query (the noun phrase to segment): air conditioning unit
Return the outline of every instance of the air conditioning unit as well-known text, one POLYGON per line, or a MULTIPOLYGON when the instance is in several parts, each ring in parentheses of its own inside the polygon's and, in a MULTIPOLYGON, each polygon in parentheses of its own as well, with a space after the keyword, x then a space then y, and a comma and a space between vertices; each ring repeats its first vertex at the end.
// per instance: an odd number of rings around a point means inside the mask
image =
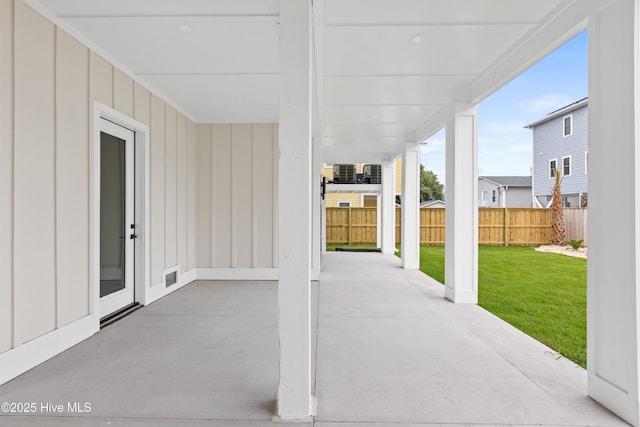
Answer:
POLYGON ((364 184, 381 184, 382 176, 382 166, 379 164, 368 164, 363 166, 364 178, 364 184))
POLYGON ((335 164, 333 167, 333 182, 343 184, 343 183, 354 184, 356 181, 355 164, 335 164))

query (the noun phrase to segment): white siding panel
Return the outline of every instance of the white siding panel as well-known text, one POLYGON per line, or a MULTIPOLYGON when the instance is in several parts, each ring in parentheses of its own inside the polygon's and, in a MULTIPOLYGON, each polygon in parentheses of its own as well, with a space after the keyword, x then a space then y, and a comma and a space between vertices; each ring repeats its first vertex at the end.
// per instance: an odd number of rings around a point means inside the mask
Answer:
POLYGON ((55 26, 22 2, 15 3, 15 138, 14 203, 15 215, 14 268, 15 292, 14 296, 15 322, 15 346, 54 330, 56 324, 55 291, 55 161, 55 84, 54 80, 55 62, 55 26))
POLYGON ((214 173, 213 172, 212 211, 213 231, 211 245, 213 249, 213 267, 220 268, 232 267, 232 253, 233 247, 232 236, 233 222, 232 208, 232 125, 214 125, 214 148, 212 161, 214 173))
POLYGON ((211 258, 210 260, 211 244, 210 238, 211 232, 211 143, 211 135, 212 129, 211 125, 197 125, 197 146, 196 169, 197 174, 196 199, 196 267, 202 268, 211 267, 211 258))
POLYGON ((151 100, 150 152, 150 199, 151 211, 150 228, 151 234, 150 238, 151 256, 151 282, 154 286, 162 280, 161 274, 165 267, 165 195, 164 191, 165 177, 165 103, 153 94, 151 100))
POLYGON ((232 254, 232 267, 252 267, 253 240, 253 220, 252 216, 253 210, 252 192, 253 170, 253 129, 251 124, 233 124, 232 129, 232 174, 233 220, 232 224, 234 248, 232 254))
POLYGON ((4 272, 5 280, 0 280, 0 353, 12 348, 13 336, 13 223, 13 97, 13 15, 13 1, 0 1, 0 8, 0 271, 4 272))
POLYGON ((253 130, 254 139, 253 150, 254 166, 253 189, 254 249, 253 267, 272 267, 273 261, 273 200, 273 124, 255 124, 253 130))
POLYGON ((182 114, 178 114, 177 121, 177 152, 176 156, 177 168, 177 187, 176 192, 177 214, 177 243, 178 263, 180 267, 180 272, 187 271, 187 195, 188 191, 187 184, 187 120, 182 114))
POLYGON ((113 76, 114 86, 114 108, 119 111, 128 116, 133 118, 134 112, 134 93, 133 80, 115 67, 113 76))
POLYGON ((59 28, 57 34, 56 105, 57 109, 56 120, 56 159, 57 231, 57 326, 62 326, 89 314, 89 254, 88 250, 89 232, 89 173, 88 168, 89 142, 88 116, 89 112, 88 95, 89 61, 89 50, 83 45, 59 28))
POLYGON ((187 147, 188 169, 188 193, 187 197, 188 235, 187 239, 188 243, 188 270, 195 268, 196 264, 196 125, 188 119, 187 124, 187 147))
POLYGON ((92 51, 90 54, 90 81, 91 99, 98 101, 113 108, 113 66, 101 57, 92 51))
POLYGON ((176 125, 177 117, 176 110, 169 106, 166 107, 165 126, 166 131, 165 136, 165 258, 165 267, 171 267, 177 265, 177 209, 176 200, 177 171, 176 154, 177 156, 176 143, 176 125))
POLYGON ((134 117, 136 120, 145 124, 148 126, 150 125, 150 93, 148 90, 136 83, 134 86, 134 117))

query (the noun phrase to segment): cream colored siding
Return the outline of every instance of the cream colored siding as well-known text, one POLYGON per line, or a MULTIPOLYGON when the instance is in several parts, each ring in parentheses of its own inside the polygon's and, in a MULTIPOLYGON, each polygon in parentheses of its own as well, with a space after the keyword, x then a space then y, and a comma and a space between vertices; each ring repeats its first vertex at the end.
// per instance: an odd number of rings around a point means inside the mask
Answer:
POLYGON ((232 129, 232 222, 232 267, 241 267, 248 268, 252 266, 253 239, 252 232, 253 221, 252 194, 252 178, 254 171, 253 146, 253 130, 251 124, 233 124, 232 129))
POLYGON ((130 117, 134 117, 134 97, 133 80, 118 69, 113 69, 113 75, 114 87, 113 91, 114 95, 113 101, 115 109, 130 117))
POLYGON ((14 78, 13 48, 14 44, 13 20, 14 14, 12 1, 0 1, 0 237, 0 271, 4 272, 4 280, 0 280, 0 353, 12 348, 13 338, 13 217, 13 128, 14 119, 13 108, 14 78))
POLYGON ((207 245, 211 246, 211 256, 208 262, 197 266, 208 267, 232 267, 232 241, 233 231, 232 224, 233 220, 232 207, 233 200, 232 175, 232 125, 201 125, 207 127, 213 138, 208 140, 209 150, 213 157, 210 158, 211 176, 211 183, 204 182, 207 178, 198 176, 197 182, 212 186, 212 191, 205 200, 209 206, 211 214, 209 218, 204 218, 211 233, 202 233, 201 238, 206 238, 207 245))
POLYGON ((151 100, 151 108, 150 133, 151 137, 150 148, 150 179, 151 183, 150 194, 150 201, 151 221, 150 225, 151 235, 150 240, 151 252, 150 256, 151 262, 151 281, 152 285, 161 283, 162 279, 161 273, 165 268, 165 199, 164 195, 165 179, 165 113, 166 107, 164 102, 152 93, 151 100))
POLYGON ((134 118, 138 121, 148 126, 150 125, 150 109, 151 95, 149 91, 135 82, 134 89, 134 118))
POLYGON ((327 179, 327 181, 332 180, 333 180, 333 168, 331 167, 326 167, 326 164, 322 163, 321 173, 323 177, 324 175, 327 179))
POLYGON ((165 163, 164 167, 165 175, 164 198, 165 198, 165 268, 175 266, 177 263, 177 190, 177 142, 176 133, 177 117, 176 110, 168 106, 165 106, 165 163))
POLYGON ((396 194, 401 194, 402 192, 402 157, 398 157, 396 160, 396 180, 395 184, 396 190, 395 189, 396 194))
POLYGON ((187 241, 188 231, 187 200, 188 187, 187 186, 188 163, 187 156, 187 118, 178 112, 176 134, 177 139, 176 156, 177 171, 176 184, 177 231, 177 245, 178 263, 180 272, 186 272, 188 263, 188 245, 187 241))
MULTIPOLYGON (((113 108, 113 66, 94 52, 90 52, 90 99, 98 101, 113 108)), ((93 104, 91 101, 90 105, 92 108, 93 104)))
POLYGON ((96 147, 92 147, 92 112, 95 99, 150 126, 150 236, 151 283, 162 283, 162 270, 179 261, 181 271, 195 264, 195 159, 195 125, 71 36, 18 0, 5 0, 0 3, 0 202, 0 266, 6 279, 0 282, 0 353, 89 315, 92 298, 91 280, 98 272, 92 271, 90 237, 92 224, 90 174, 90 155, 96 147), (173 186, 165 197, 166 185, 173 186))
POLYGON ((275 219, 273 207, 275 203, 273 182, 274 168, 274 148, 277 149, 277 138, 274 138, 274 126, 267 124, 256 124, 253 128, 253 136, 254 140, 253 149, 253 183, 254 189, 253 194, 254 198, 253 209, 254 230, 253 266, 264 268, 273 267, 274 247, 273 243, 275 238, 273 227, 273 223, 275 219))
POLYGON ((361 195, 358 193, 327 193, 325 197, 326 207, 338 207, 338 201, 351 201, 351 207, 361 207, 361 195))
POLYGON ((14 212, 19 212, 14 217, 14 282, 20 285, 14 287, 14 345, 19 345, 56 328, 56 309, 55 196, 55 26, 18 0, 15 4, 15 24, 14 175, 14 212))
POLYGON ((196 190, 196 267, 207 267, 211 265, 210 256, 212 252, 211 247, 213 240, 211 236, 211 219, 214 218, 211 214, 211 186, 212 176, 211 172, 212 160, 211 140, 212 130, 210 125, 196 125, 197 129, 196 190))
POLYGON ((88 99, 89 51, 86 47, 59 28, 57 32, 56 103, 56 157, 57 231, 57 326, 60 327, 89 314, 89 232, 89 172, 88 165, 89 147, 87 143, 89 132, 88 120, 77 120, 88 117, 89 111, 88 99))
POLYGON ((196 163, 197 159, 196 146, 196 125, 191 121, 187 119, 187 249, 188 253, 187 260, 188 262, 187 269, 190 270, 196 266, 196 163))
POLYGON ((274 267, 275 235, 273 224, 275 216, 275 194, 273 185, 275 170, 273 161, 277 146, 273 124, 198 124, 197 201, 198 258, 197 267, 206 268, 231 268, 274 267))

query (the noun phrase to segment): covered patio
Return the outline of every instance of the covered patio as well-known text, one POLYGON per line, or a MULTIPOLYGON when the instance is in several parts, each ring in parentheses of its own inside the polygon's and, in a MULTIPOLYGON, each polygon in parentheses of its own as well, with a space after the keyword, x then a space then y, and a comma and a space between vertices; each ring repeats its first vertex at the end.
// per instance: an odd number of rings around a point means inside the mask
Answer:
MULTIPOLYGON (((397 256, 355 253, 329 253, 324 256, 320 281, 312 285, 313 352, 313 390, 321 402, 314 422, 293 424, 307 426, 379 426, 486 425, 620 426, 628 425, 584 394, 587 372, 476 305, 454 305, 444 299, 444 287, 420 272, 402 269, 397 256)), ((278 382, 277 282, 225 282, 197 281, 108 327, 96 335, 1 387, 2 401, 65 404, 64 413, 42 413, 19 416, 7 415, 0 418, 1 425, 128 425, 161 425, 270 426, 278 382), (91 412, 75 414, 66 411, 67 402, 91 402, 91 412)))
POLYGON ((276 420, 295 422, 351 422, 612 424, 616 421, 595 400, 634 426, 640 425, 640 268, 640 0, 180 0, 103 1, 99 0, 0 0, 0 273, 0 395, 4 401, 44 402, 58 398, 92 403, 90 416, 151 423, 202 420, 269 420, 276 400, 276 420), (589 163, 588 365, 586 374, 475 306, 478 299, 478 103, 585 28, 589 33, 589 163), (360 162, 381 164, 379 255, 324 255, 321 164, 360 162), (442 128, 446 129, 446 225, 445 286, 435 285, 419 273, 419 146, 442 128), (401 256, 395 259, 395 161, 402 157, 401 256), (101 319, 138 305, 143 309, 101 331, 101 319))

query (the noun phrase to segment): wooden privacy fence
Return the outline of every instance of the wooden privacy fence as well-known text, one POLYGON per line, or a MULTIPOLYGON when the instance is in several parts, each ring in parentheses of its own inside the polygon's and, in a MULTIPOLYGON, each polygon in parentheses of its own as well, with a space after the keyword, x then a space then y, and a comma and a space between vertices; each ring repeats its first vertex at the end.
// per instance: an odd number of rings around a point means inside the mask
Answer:
MULTIPOLYGON (((550 209, 526 208, 480 208, 478 214, 478 239, 480 244, 493 245, 537 245, 550 244, 552 235, 550 209)), ((376 208, 326 208, 326 241, 330 244, 376 243, 377 229, 376 208)), ((430 245, 442 245, 445 241, 445 208, 422 208, 420 212, 420 243, 430 245)), ((586 209, 568 208, 565 211, 565 220, 567 227, 567 240, 578 239, 586 240, 586 209)), ((401 208, 396 208, 396 242, 401 243, 401 208)))
POLYGON ((564 208, 564 215, 566 231, 566 240, 583 240, 583 245, 588 246, 587 231, 587 208, 564 208))

